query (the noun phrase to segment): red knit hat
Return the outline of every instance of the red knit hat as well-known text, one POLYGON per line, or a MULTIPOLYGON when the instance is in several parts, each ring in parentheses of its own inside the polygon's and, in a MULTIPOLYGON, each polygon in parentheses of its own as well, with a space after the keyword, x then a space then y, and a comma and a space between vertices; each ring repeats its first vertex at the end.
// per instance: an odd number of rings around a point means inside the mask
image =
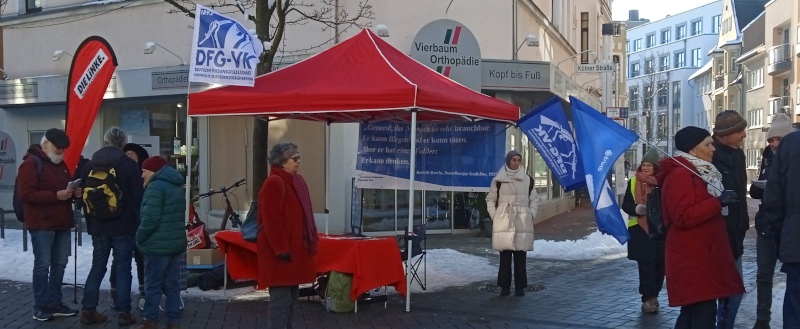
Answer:
POLYGON ((142 169, 145 170, 150 170, 148 171, 156 172, 163 168, 163 167, 167 165, 167 161, 161 157, 159 156, 154 156, 145 160, 142 164, 142 169))

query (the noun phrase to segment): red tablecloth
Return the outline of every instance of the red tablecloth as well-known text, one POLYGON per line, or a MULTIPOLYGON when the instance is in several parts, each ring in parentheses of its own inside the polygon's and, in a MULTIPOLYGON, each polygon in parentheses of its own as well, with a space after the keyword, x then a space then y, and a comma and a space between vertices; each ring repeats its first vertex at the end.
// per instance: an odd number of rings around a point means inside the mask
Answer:
MULTIPOLYGON (((363 293, 375 288, 386 285, 394 287, 397 291, 405 296, 407 288, 398 245, 395 239, 389 238, 366 238, 335 236, 330 236, 321 234, 315 264, 316 271, 320 273, 334 271, 353 274, 353 284, 350 298, 354 300, 363 293)), ((257 244, 244 241, 239 231, 221 231, 216 234, 215 238, 220 249, 227 257, 228 272, 233 280, 257 280, 259 276, 257 253, 257 244)))

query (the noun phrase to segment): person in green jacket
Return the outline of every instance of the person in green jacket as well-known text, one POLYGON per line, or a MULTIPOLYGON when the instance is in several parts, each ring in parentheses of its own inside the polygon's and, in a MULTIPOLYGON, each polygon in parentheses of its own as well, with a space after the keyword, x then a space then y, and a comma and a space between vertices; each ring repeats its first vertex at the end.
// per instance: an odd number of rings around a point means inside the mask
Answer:
POLYGON ((186 207, 183 188, 184 179, 180 173, 168 165, 165 159, 154 155, 142 163, 142 176, 144 180, 145 188, 141 209, 141 223, 136 234, 136 245, 145 257, 145 303, 142 315, 144 320, 138 329, 156 329, 162 292, 166 297, 165 311, 168 321, 167 329, 179 329, 181 308, 179 280, 179 265, 187 246, 187 242, 184 216, 186 207))

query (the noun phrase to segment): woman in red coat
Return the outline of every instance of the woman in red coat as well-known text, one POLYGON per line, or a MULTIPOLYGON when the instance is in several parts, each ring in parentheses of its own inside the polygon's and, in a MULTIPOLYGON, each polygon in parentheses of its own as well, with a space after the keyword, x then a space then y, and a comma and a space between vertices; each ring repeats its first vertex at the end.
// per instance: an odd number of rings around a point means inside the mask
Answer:
POLYGON ((313 282, 315 278, 314 259, 316 252, 318 238, 308 188, 302 176, 297 173, 300 166, 300 156, 297 145, 290 143, 281 143, 274 146, 269 152, 268 161, 271 167, 269 177, 264 183, 259 193, 259 219, 262 229, 258 231, 259 279, 259 288, 268 287, 270 296, 268 323, 268 329, 278 329, 291 328, 294 306, 298 298, 300 284, 313 282))
POLYGON ((675 328, 714 328, 716 315, 716 299, 744 293, 743 282, 736 268, 728 240, 723 214, 726 210, 726 205, 737 202, 737 196, 731 191, 724 191, 720 172, 711 164, 714 148, 709 132, 700 128, 689 126, 678 131, 675 136, 676 157, 663 159, 660 164, 660 172, 657 177, 662 190, 662 213, 664 224, 667 228, 665 247, 667 291, 670 307, 682 306, 675 328))

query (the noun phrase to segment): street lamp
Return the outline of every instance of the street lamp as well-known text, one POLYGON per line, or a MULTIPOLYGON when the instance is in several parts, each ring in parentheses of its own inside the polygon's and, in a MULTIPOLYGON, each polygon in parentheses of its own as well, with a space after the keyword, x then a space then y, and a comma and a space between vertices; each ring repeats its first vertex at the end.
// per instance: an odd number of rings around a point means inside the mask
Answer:
POLYGON ((388 37, 390 36, 388 26, 384 24, 379 24, 375 26, 375 31, 378 36, 383 38, 388 37))
POLYGON ((73 55, 69 53, 62 50, 56 50, 53 55, 52 58, 53 61, 57 61, 60 60, 61 57, 66 54, 72 57, 74 57, 73 55))
POLYGON ((518 46, 514 52, 513 60, 518 58, 518 51, 520 50, 523 45, 527 45, 529 47, 539 47, 539 41, 537 37, 533 34, 528 34, 522 43, 518 46))
POLYGON ((584 50, 586 51, 579 52, 559 62, 556 66, 558 68, 560 64, 564 62, 574 58, 584 53, 589 53, 590 57, 592 57, 596 56, 596 53, 592 50, 584 50))
POLYGON ((8 78, 7 74, 6 73, 3 69, 0 69, 0 72, 2 72, 2 77, 1 75, 0 80, 7 80, 8 78))
POLYGON ((147 42, 145 45, 144 49, 144 53, 147 54, 152 54, 155 50, 156 47, 159 47, 163 49, 179 59, 181 62, 180 66, 181 65, 186 65, 186 62, 179 56, 173 52, 166 48, 161 45, 154 42, 147 42))

